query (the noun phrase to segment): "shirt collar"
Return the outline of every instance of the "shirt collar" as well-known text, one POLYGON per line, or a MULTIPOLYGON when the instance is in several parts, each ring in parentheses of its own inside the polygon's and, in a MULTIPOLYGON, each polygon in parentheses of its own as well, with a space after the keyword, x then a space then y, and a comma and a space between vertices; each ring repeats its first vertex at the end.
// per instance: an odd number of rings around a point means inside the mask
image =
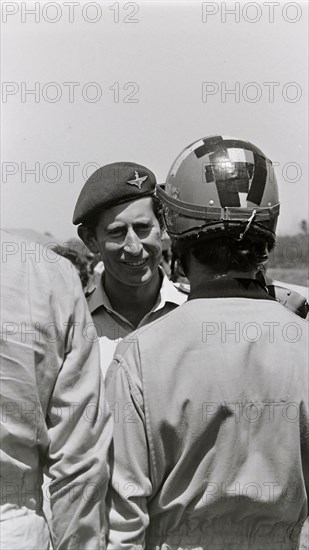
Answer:
POLYGON ((174 304, 179 305, 183 304, 186 300, 187 296, 180 292, 169 279, 166 274, 163 268, 159 265, 159 270, 161 274, 162 280, 161 286, 157 301, 152 311, 156 311, 165 305, 165 303, 169 302, 174 304))
MULTIPOLYGON (((155 305, 152 311, 156 311, 162 307, 168 302, 180 305, 186 301, 186 297, 183 293, 179 292, 172 282, 168 278, 165 272, 161 266, 159 266, 162 281, 160 291, 155 305)), ((103 284, 104 270, 98 284, 94 290, 90 295, 88 299, 88 306, 91 314, 100 307, 103 306, 108 311, 114 311, 107 295, 103 284)))
POLYGON ((192 291, 190 293, 188 300, 203 298, 221 298, 234 297, 273 300, 273 298, 269 295, 266 287, 261 284, 258 280, 242 278, 220 278, 222 279, 206 280, 201 283, 192 291))
POLYGON ((101 275, 97 285, 94 290, 91 294, 88 299, 88 305, 91 315, 97 309, 103 305, 108 311, 112 311, 112 307, 109 300, 103 284, 103 280, 104 270, 101 275))

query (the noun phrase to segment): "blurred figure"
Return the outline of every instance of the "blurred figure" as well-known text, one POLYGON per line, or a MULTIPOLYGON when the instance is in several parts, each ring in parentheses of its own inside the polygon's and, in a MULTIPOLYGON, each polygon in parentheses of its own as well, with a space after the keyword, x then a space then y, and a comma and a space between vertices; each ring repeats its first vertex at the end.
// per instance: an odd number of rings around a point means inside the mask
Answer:
POLYGON ((91 269, 91 263, 87 257, 83 256, 76 250, 68 245, 66 246, 58 246, 53 249, 58 254, 69 260, 74 266, 78 273, 85 295, 87 292, 89 282, 92 274, 91 269))
POLYGON ((106 404, 99 364, 99 347, 77 273, 71 264, 51 251, 38 248, 34 254, 22 238, 3 232, 1 238, 1 439, 1 549, 10 550, 49 549, 50 533, 42 510, 43 498, 49 498, 42 491, 43 468, 51 479, 49 486, 51 498, 53 544, 54 550, 96 550, 105 548, 104 517, 103 504, 108 481, 107 454, 112 434, 112 423, 106 404))
POLYGON ((167 228, 174 250, 190 283, 190 293, 187 302, 164 317, 133 333, 129 342, 119 344, 106 378, 108 400, 117 415, 110 458, 111 476, 107 499, 109 514, 108 550, 177 550, 185 548, 192 550, 294 550, 298 548, 301 528, 308 514, 309 469, 308 354, 308 323, 273 299, 255 276, 273 248, 279 208, 278 189, 271 161, 255 145, 235 138, 212 136, 193 143, 180 153, 169 172, 165 190, 156 191, 163 202, 167 228))

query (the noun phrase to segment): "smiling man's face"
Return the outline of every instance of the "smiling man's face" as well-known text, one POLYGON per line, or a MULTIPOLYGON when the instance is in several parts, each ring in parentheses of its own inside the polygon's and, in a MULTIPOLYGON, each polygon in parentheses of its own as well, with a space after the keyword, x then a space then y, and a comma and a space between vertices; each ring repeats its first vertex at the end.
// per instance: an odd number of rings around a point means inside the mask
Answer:
POLYGON ((95 231, 95 243, 104 264, 106 278, 115 279, 119 282, 131 286, 138 286, 148 284, 156 272, 161 258, 162 249, 161 240, 161 233, 159 222, 154 213, 151 197, 145 197, 134 201, 113 206, 103 211, 98 220, 95 231))

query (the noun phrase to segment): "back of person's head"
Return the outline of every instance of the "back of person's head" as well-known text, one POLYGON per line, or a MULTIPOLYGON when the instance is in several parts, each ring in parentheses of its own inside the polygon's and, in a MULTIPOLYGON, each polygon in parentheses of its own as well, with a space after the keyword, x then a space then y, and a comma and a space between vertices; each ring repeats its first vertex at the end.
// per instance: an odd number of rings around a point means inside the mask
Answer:
POLYGON ((253 270, 257 271, 263 268, 268 259, 269 249, 264 238, 257 238, 253 240, 246 238, 242 241, 223 237, 221 238, 195 243, 190 249, 193 256, 198 262, 206 266, 211 271, 215 273, 222 274, 232 271, 244 272, 248 272, 253 270))

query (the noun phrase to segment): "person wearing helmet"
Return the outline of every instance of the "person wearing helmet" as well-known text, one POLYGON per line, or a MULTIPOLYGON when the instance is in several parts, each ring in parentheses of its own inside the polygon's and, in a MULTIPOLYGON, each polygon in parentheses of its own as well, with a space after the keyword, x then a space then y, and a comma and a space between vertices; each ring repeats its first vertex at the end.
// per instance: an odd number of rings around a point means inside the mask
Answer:
POLYGON ((309 454, 307 323, 276 301, 255 277, 274 244, 276 225, 279 212, 278 189, 271 161, 254 144, 235 138, 214 136, 195 141, 177 157, 168 175, 165 190, 156 191, 163 203, 167 229, 191 286, 188 301, 163 318, 133 333, 129 342, 119 344, 107 376, 108 400, 117 416, 110 459, 112 477, 107 497, 109 520, 108 550, 134 549, 161 550, 209 550, 294 550, 298 547, 301 528, 308 514, 309 454))
POLYGON ((94 255, 99 253, 104 265, 104 270, 97 286, 88 297, 88 304, 98 334, 101 354, 101 368, 104 376, 112 358, 118 341, 126 336, 135 329, 167 313, 185 301, 186 297, 168 279, 159 265, 162 253, 161 239, 163 230, 162 208, 155 195, 156 179, 152 171, 141 165, 130 162, 118 162, 103 166, 94 172, 87 181, 81 191, 74 210, 73 223, 78 226, 78 235, 94 255))

